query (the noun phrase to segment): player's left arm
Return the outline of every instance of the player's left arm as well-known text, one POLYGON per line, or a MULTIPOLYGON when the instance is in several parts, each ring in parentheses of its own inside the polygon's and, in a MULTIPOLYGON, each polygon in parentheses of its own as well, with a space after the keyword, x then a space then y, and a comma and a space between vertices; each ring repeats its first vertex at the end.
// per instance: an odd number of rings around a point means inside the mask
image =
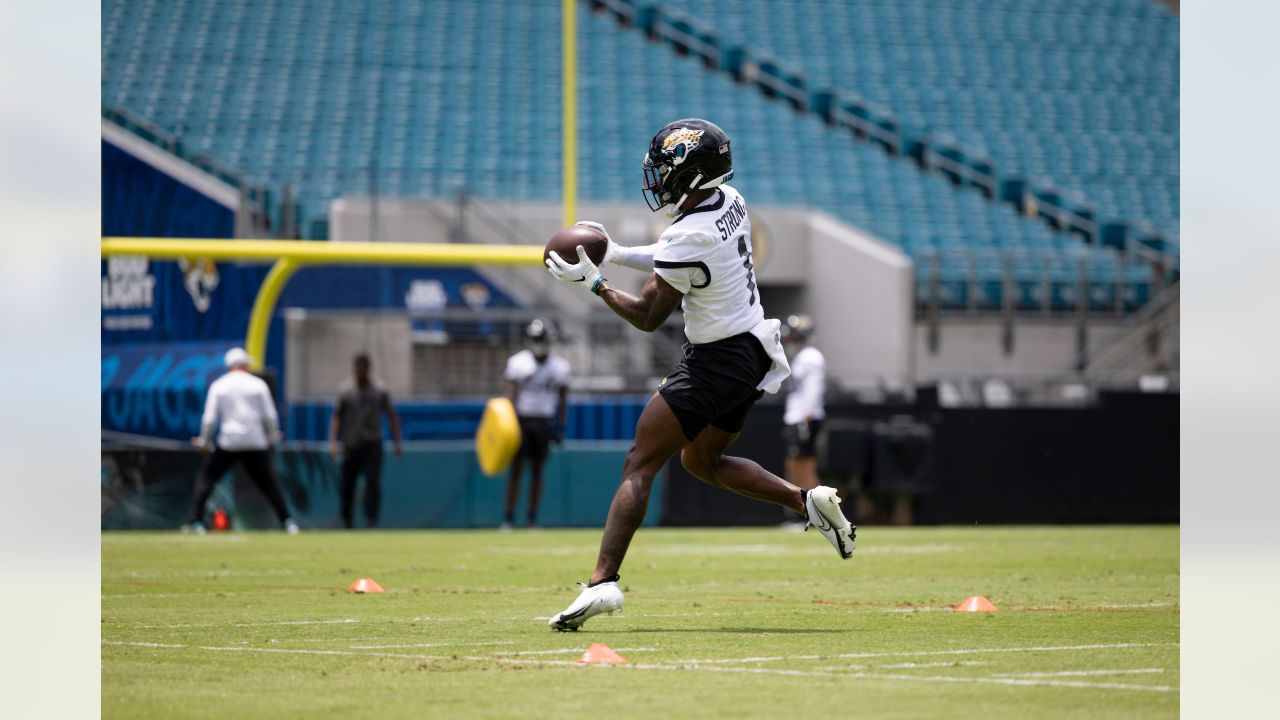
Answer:
POLYGON ((652 332, 662 325, 680 303, 684 295, 656 273, 649 275, 638 297, 612 287, 607 280, 602 279, 597 293, 614 312, 636 328, 646 332, 652 332))
POLYGON ((576 250, 578 263, 568 263, 554 251, 550 252, 546 264, 549 272, 562 283, 579 285, 604 299, 605 303, 618 315, 635 327, 645 332, 653 332, 664 322, 681 302, 683 293, 656 272, 648 277, 638 297, 611 287, 599 268, 587 255, 582 245, 577 245, 576 250))

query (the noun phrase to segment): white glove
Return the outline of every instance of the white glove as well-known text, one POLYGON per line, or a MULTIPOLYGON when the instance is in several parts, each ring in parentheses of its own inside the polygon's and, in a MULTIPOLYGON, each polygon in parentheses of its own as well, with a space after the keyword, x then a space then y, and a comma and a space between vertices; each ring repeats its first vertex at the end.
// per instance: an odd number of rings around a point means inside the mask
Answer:
POLYGON ((583 246, 579 245, 576 249, 579 262, 575 264, 570 264, 565 261, 554 251, 550 252, 546 265, 551 275, 561 282, 567 284, 578 284, 597 295, 599 291, 599 286, 604 280, 599 269, 588 257, 583 246))
POLYGON ((604 226, 598 222, 590 221, 577 221, 574 226, 581 226, 589 228, 603 235, 607 243, 607 248, 605 256, 601 264, 612 263, 619 263, 621 259, 620 246, 613 241, 604 226))

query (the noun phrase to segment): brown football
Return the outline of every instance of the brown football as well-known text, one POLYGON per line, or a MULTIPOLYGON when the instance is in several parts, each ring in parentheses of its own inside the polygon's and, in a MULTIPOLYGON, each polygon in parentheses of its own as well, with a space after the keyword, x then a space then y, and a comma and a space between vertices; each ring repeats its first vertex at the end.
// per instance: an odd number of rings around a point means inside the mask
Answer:
POLYGON ((603 263, 607 248, 607 241, 603 235, 590 228, 576 225, 562 229, 553 235, 547 243, 544 250, 544 262, 549 258, 549 254, 553 251, 557 253, 563 261, 575 265, 578 261, 576 249, 579 245, 583 246, 588 257, 598 266, 603 263))

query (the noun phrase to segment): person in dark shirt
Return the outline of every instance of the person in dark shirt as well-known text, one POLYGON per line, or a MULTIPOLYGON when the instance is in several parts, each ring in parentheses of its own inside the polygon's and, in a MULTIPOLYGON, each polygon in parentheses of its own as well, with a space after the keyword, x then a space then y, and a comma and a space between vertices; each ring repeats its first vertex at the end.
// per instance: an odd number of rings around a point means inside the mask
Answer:
POLYGON ((344 527, 353 528, 353 504, 357 479, 362 473, 365 478, 364 511, 368 527, 377 527, 380 502, 380 476, 383 452, 381 419, 384 413, 390 422, 396 458, 402 456, 402 442, 400 421, 387 391, 370 377, 370 358, 361 352, 354 359, 354 378, 344 383, 339 392, 332 417, 329 440, 330 454, 336 461, 339 455, 338 442, 341 437, 343 452, 341 468, 341 511, 344 527))

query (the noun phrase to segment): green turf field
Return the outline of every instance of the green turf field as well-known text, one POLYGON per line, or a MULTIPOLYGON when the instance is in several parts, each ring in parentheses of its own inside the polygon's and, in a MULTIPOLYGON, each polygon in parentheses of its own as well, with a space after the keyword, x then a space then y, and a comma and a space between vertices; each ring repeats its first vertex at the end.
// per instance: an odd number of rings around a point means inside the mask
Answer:
POLYGON ((167 534, 109 533, 102 537, 102 691, 104 716, 121 718, 238 717, 804 718, 1132 718, 1177 716, 1179 678, 1178 528, 1174 527, 864 529, 853 559, 843 562, 820 535, 773 529, 707 530, 642 529, 624 566, 625 614, 594 618, 578 633, 551 633, 545 619, 571 602, 593 565, 598 531, 428 532, 167 534), (605 642, 630 661, 629 667, 584 667, 571 664, 593 642, 605 642), (946 607, 974 594, 986 595, 1001 609, 995 614, 954 613, 946 607), (374 577, 387 593, 356 595, 342 589, 358 577, 374 577))

